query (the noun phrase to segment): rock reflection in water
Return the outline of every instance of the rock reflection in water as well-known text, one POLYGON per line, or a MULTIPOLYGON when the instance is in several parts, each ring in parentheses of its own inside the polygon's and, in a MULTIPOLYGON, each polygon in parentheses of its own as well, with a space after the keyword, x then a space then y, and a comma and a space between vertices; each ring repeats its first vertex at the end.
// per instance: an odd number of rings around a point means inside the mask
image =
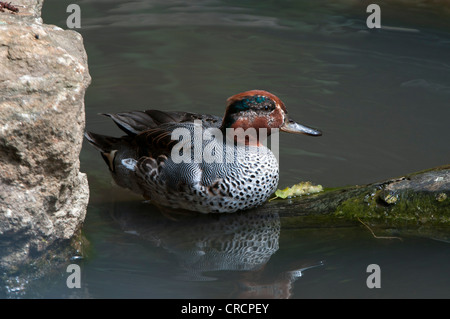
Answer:
POLYGON ((233 292, 233 297, 242 298, 290 298, 292 283, 302 275, 302 270, 321 265, 320 262, 312 264, 301 262, 280 271, 266 271, 265 267, 269 260, 279 249, 280 225, 280 218, 278 213, 262 213, 255 211, 240 213, 218 215, 214 214, 205 215, 201 214, 168 212, 161 214, 155 211, 146 212, 120 204, 114 208, 113 218, 126 233, 135 235, 142 239, 162 248, 175 257, 177 265, 177 273, 173 276, 182 281, 210 281, 217 280, 222 275, 217 271, 236 271, 237 291, 233 292), (205 275, 214 271, 214 275, 205 275))

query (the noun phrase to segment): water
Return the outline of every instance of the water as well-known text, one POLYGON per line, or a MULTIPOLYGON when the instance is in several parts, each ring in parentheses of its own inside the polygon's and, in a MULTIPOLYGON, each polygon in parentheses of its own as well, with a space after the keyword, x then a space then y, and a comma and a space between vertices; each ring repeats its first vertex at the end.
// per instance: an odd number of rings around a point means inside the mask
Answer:
MULTIPOLYGON (((274 92, 284 101, 292 118, 322 130, 325 135, 315 138, 282 134, 280 142, 280 188, 307 180, 328 187, 369 183, 448 163, 450 156, 449 137, 450 101, 450 14, 444 0, 439 7, 423 0, 412 7, 400 1, 379 2, 382 12, 382 30, 368 30, 366 26, 366 6, 359 1, 245 1, 200 0, 196 1, 86 1, 80 1, 82 29, 77 30, 83 35, 93 81, 86 94, 87 130, 118 136, 119 131, 109 120, 96 114, 149 108, 223 114, 226 98, 238 92, 258 88, 274 92)), ((233 298, 260 297, 285 298, 450 298, 450 251, 448 243, 418 236, 389 240, 376 239, 361 223, 338 228, 327 225, 292 226, 275 212, 269 216, 238 214, 232 216, 187 218, 183 216, 164 216, 136 196, 113 185, 105 165, 97 152, 86 143, 81 154, 82 171, 88 173, 91 197, 83 232, 90 243, 89 255, 80 263, 82 289, 67 289, 65 272, 47 279, 36 289, 28 292, 24 297, 63 298, 233 298), (369 289, 366 284, 369 264, 378 264, 381 269, 381 289, 369 289)), ((43 11, 44 22, 66 28, 66 6, 74 1, 46 0, 43 11)))

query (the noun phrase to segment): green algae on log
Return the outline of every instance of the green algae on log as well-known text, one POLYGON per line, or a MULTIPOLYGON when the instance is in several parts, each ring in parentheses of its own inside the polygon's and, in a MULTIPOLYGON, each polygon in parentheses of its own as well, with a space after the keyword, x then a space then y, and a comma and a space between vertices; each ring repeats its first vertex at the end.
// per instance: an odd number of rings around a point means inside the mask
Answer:
POLYGON ((275 193, 275 197, 271 198, 270 201, 275 199, 280 198, 284 199, 289 198, 289 199, 294 197, 308 195, 321 192, 323 189, 321 185, 313 185, 309 182, 302 182, 297 184, 296 184, 291 187, 286 187, 286 188, 282 190, 278 189, 275 193))
POLYGON ((376 183, 360 186, 355 186, 332 189, 325 188, 323 192, 306 196, 298 197, 287 200, 272 200, 257 210, 277 210, 281 217, 289 217, 315 215, 326 215, 347 220, 356 220, 360 218, 366 220, 376 221, 394 226, 398 224, 426 224, 431 225, 450 226, 450 164, 431 169, 376 183))

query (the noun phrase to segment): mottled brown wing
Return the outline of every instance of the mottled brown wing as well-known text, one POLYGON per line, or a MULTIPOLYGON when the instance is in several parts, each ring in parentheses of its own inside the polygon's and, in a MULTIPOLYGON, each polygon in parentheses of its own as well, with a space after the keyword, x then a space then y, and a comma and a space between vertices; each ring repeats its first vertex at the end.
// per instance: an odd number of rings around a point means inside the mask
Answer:
POLYGON ((158 128, 162 125, 170 123, 183 123, 192 122, 195 120, 202 120, 204 127, 220 127, 221 122, 221 118, 213 115, 192 113, 188 112, 169 111, 149 110, 144 111, 139 111, 125 112, 113 114, 101 114, 111 118, 115 122, 118 127, 129 135, 136 135, 148 130, 158 128))
POLYGON ((173 146, 179 141, 171 139, 172 130, 170 127, 164 126, 162 127, 153 128, 145 131, 136 135, 135 140, 138 148, 138 152, 139 156, 143 156, 156 158, 161 155, 170 156, 173 146))

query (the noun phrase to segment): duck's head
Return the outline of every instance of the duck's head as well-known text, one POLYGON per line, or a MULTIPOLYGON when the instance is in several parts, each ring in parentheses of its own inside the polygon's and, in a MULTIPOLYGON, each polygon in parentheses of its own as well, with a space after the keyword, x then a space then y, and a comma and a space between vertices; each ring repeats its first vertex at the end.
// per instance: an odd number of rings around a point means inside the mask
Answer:
POLYGON ((312 136, 319 136, 323 134, 320 131, 301 124, 297 123, 288 117, 287 110, 283 102, 278 97, 271 93, 263 90, 251 90, 231 96, 227 101, 227 108, 222 123, 222 130, 229 128, 242 128, 246 130, 249 128, 261 129, 266 127, 268 136, 271 132, 271 129, 278 129, 285 132, 291 133, 304 134, 312 136))

